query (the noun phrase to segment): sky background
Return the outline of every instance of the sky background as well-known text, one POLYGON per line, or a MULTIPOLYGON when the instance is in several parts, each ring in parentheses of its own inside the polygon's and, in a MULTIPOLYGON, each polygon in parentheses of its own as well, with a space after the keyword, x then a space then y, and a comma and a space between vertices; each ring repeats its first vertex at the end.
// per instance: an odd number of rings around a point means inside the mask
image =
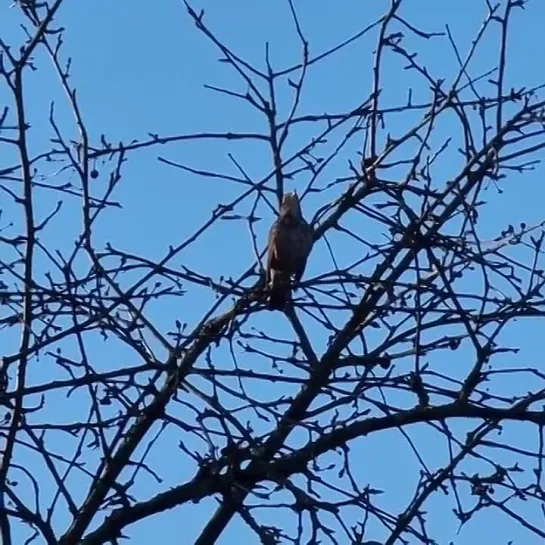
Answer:
MULTIPOLYGON (((72 80, 92 142, 98 146, 102 133, 110 143, 146 140, 153 133, 165 136, 206 132, 267 132, 266 122, 244 103, 204 88, 205 84, 247 91, 230 67, 218 62, 219 52, 195 27, 181 1, 103 0, 81 2, 66 0, 56 19, 64 28, 64 58, 72 57, 72 80)), ((212 171, 239 175, 228 154, 234 155, 252 181, 260 181, 272 170, 268 147, 253 141, 232 142, 210 139, 152 147, 128 154, 121 181, 113 196, 124 208, 106 212, 94 231, 97 248, 110 243, 116 248, 158 261, 173 247, 195 232, 211 215, 217 204, 230 202, 245 189, 240 186, 184 172, 161 163, 157 157, 212 171)), ((192 1, 195 10, 204 9, 206 25, 237 54, 264 71, 265 43, 269 42, 271 63, 276 70, 298 63, 302 52, 286 1, 233 0, 229 1, 192 1)), ((372 62, 378 34, 376 28, 311 71, 300 113, 344 112, 362 103, 372 90, 372 62)), ((405 508, 418 480, 418 467, 402 434, 390 432, 366 438, 358 447, 361 457, 360 478, 385 491, 383 507, 397 513, 405 508)), ((389 1, 295 0, 295 6, 312 55, 326 50, 377 20, 388 9, 389 1)), ((204 234, 201 244, 188 247, 176 262, 217 280, 222 276, 236 279, 255 262, 251 237, 245 222, 225 221, 204 234)), ((47 150, 52 133, 48 120, 51 101, 55 103, 55 118, 65 137, 77 139, 77 129, 58 80, 44 51, 35 54, 36 72, 27 72, 26 93, 32 154, 47 150)), ((493 543, 539 544, 538 539, 494 511, 483 511, 478 520, 461 530, 451 513, 452 499, 437 493, 428 506, 431 535, 442 545, 479 543, 485 534, 493 543)), ((520 176, 513 175, 502 183, 503 195, 490 188, 487 219, 481 225, 483 239, 491 240, 510 223, 535 223, 543 220, 543 168, 520 176)), ((544 82, 543 66, 545 2, 529 0, 527 10, 516 13, 511 34, 507 78, 508 86, 530 87, 544 82)), ((400 13, 421 30, 441 33, 447 23, 464 58, 486 14, 485 1, 406 0, 400 13)), ((161 534, 165 543, 192 543, 216 507, 214 498, 145 519, 127 530, 133 545, 149 544, 161 534)), ((141 500, 193 476, 195 467, 180 465, 177 433, 169 433, 147 459, 152 466, 163 470, 160 484, 144 476, 133 491, 141 500)), ((194 326, 215 299, 209 291, 192 289, 182 301, 152 306, 148 316, 162 332, 172 331, 176 319, 194 326)), ((405 104, 409 87, 413 87, 413 103, 428 101, 431 93, 414 74, 403 70, 403 63, 392 56, 385 66, 382 104, 405 104)), ((416 52, 434 76, 450 81, 458 66, 447 39, 419 40, 406 31, 406 47, 416 52)), ((538 365, 541 324, 528 322, 512 325, 503 340, 522 349, 518 356, 501 356, 508 367, 538 365)), ((81 213, 76 199, 67 202, 41 242, 68 254, 81 227, 81 213)), ((91 340, 90 351, 96 369, 135 364, 134 356, 119 344, 110 344, 107 353, 99 338, 91 340)), ((440 467, 446 458, 446 442, 427 428, 411 428, 411 436, 425 451, 430 467, 440 467)), ((4 2, 0 8, 0 37, 15 49, 25 39, 17 9, 4 2)), ((86 397, 83 392, 51 401, 47 411, 51 422, 86 414, 86 397)), ((486 35, 470 68, 475 75, 496 66, 499 46, 497 28, 486 35)), ((348 160, 356 163, 362 140, 353 142, 323 173, 323 186, 337 177, 349 175, 348 160)), ((538 433, 530 424, 504 427, 513 444, 535 448, 538 433)), ((282 315, 256 316, 254 326, 282 336, 290 331, 282 315)), ((432 360, 438 369, 460 377, 472 362, 459 361, 459 353, 432 360)), ((318 195, 311 194, 302 202, 307 219, 343 189, 338 187, 318 195)), ((321 243, 309 261, 308 278, 332 268, 325 245, 321 243)), ((263 219, 255 225, 259 250, 263 248, 273 213, 263 201, 255 214, 263 219)), ((12 204, 6 201, 2 223, 6 237, 20 230, 21 216, 12 204)), ((245 542, 249 534, 241 520, 234 520, 218 543, 245 542)), ((39 172, 45 182, 75 181, 72 174, 51 164, 39 172)), ((60 195, 37 191, 37 217, 50 213, 60 195)), ((54 370, 44 361, 33 366, 29 381, 38 385, 50 380, 54 370)), ((437 168, 435 175, 446 180, 460 167, 455 152, 437 168)), ((350 259, 350 247, 338 233, 330 237, 341 263, 350 259)), ((0 331, 3 355, 16 353, 19 335, 0 331)), ((295 151, 316 128, 307 126, 295 131, 287 148, 295 151)), ((96 184, 97 195, 103 190, 111 164, 101 159, 95 165, 100 174, 96 184)), ((446 121, 438 127, 432 143, 438 145, 458 127, 446 121)), ((387 129, 395 136, 403 133, 418 115, 397 120, 387 129)), ((283 510, 267 510, 262 519, 281 526, 286 519, 283 510)), ((17 162, 17 157, 9 147, 1 147, 0 169, 17 162)), ((321 354, 327 340, 315 325, 308 324, 317 350, 321 354)), ((16 460, 28 469, 38 462, 29 452, 19 448, 16 460)), ((278 102, 286 115, 292 95, 282 86, 278 102)), ((494 386, 499 391, 527 390, 526 384, 515 385, 499 381, 494 386)), ((55 490, 44 475, 42 498, 45 506, 55 490)), ((248 215, 254 201, 246 198, 235 212, 248 215)), ((50 268, 44 255, 37 259, 38 277, 50 268)), ((0 84, 0 104, 12 101, 4 83, 0 84)), ((521 507, 526 516, 534 521, 541 515, 532 507, 521 507)), ((61 513, 54 521, 58 530, 66 528, 68 519, 61 513)), ((369 241, 384 241, 381 232, 365 231, 369 241)), ((71 438, 54 443, 58 449, 74 447, 71 438)), ((453 423, 453 429, 470 429, 474 423, 453 423)), ((70 340, 63 345, 65 355, 75 349, 70 340)), ((286 190, 302 188, 298 178, 286 190)), ((369 526, 378 533, 366 539, 380 539, 379 527, 369 526)), ((251 368, 257 358, 242 359, 251 368)), ((79 490, 83 499, 86 490, 83 479, 79 490)), ((21 489, 29 485, 21 474, 21 489)), ((17 527, 22 540, 27 530, 17 527)), ((92 468, 93 453, 86 458, 92 468)), ((84 272, 88 263, 77 263, 84 272)), ((265 395, 258 387, 254 394, 265 395)))

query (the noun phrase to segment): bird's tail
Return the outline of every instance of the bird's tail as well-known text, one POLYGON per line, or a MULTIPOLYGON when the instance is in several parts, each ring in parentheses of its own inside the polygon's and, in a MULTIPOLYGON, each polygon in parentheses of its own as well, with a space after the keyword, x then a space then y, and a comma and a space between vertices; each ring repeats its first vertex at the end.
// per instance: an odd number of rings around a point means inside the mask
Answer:
POLYGON ((277 271, 272 280, 269 294, 268 305, 269 310, 284 310, 287 303, 290 297, 290 286, 289 277, 277 271))

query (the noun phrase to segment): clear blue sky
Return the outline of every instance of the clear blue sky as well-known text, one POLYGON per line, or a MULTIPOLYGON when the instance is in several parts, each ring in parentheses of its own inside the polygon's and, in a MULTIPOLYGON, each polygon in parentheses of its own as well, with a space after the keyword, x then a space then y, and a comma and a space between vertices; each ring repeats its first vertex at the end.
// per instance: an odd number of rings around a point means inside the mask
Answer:
MULTIPOLYGON (((64 58, 72 57, 72 79, 93 144, 98 145, 101 133, 112 143, 147 139, 149 132, 167 136, 203 132, 267 132, 265 121, 243 103, 203 88, 204 83, 247 91, 227 65, 216 62, 220 54, 192 24, 181 1, 94 0, 86 2, 67 0, 57 16, 65 30, 64 58)), ((260 180, 272 170, 269 150, 262 144, 209 140, 157 146, 129 154, 122 181, 112 197, 124 205, 122 210, 109 211, 97 226, 95 244, 100 247, 109 242, 117 248, 157 260, 200 227, 219 203, 228 203, 245 189, 240 186, 192 175, 159 163, 158 157, 212 171, 239 174, 227 154, 233 154, 253 181, 260 180)), ((300 46, 290 18, 288 1, 232 0, 192 0, 195 10, 205 9, 205 22, 233 51, 263 70, 265 43, 269 41, 273 68, 293 66, 300 58, 300 46)), ((377 38, 376 29, 312 71, 303 99, 302 113, 344 112, 360 103, 371 92, 372 60, 377 38)), ((385 492, 383 508, 399 512, 406 507, 418 479, 419 466, 400 432, 389 432, 364 439, 357 448, 361 455, 360 479, 385 492)), ((295 0, 296 8, 314 56, 375 21, 388 7, 389 1, 295 0)), ((206 245, 190 246, 175 262, 218 280, 220 276, 238 278, 254 261, 251 237, 244 222, 225 221, 205 234, 206 245)), ((428 505, 430 530, 440 545, 479 543, 485 536, 493 543, 539 544, 539 540, 496 512, 487 511, 457 534, 458 525, 451 515, 452 497, 436 494, 428 505)), ((481 226, 483 238, 490 240, 510 223, 534 223, 543 220, 543 168, 522 177, 514 175, 502 183, 503 195, 489 190, 488 220, 481 226)), ((54 99, 57 122, 66 136, 77 138, 76 128, 57 79, 43 51, 34 59, 39 71, 28 74, 26 93, 33 154, 46 150, 52 133, 48 122, 49 106, 54 99)), ((485 16, 484 0, 407 0, 401 14, 423 31, 443 31, 448 24, 464 58, 485 16)), ((545 2, 534 0, 514 17, 507 82, 516 87, 538 85, 543 79, 545 2)), ((127 530, 133 545, 144 545, 160 538, 166 543, 192 543, 215 508, 216 500, 210 499, 139 522, 127 530)), ((161 484, 145 474, 133 491, 140 500, 191 477, 195 468, 185 465, 176 446, 181 437, 171 431, 146 459, 161 474, 161 484)), ((152 306, 148 316, 162 332, 172 331, 175 318, 195 326, 214 299, 208 291, 191 291, 180 301, 152 306)), ((407 47, 417 51, 433 75, 451 81, 458 64, 445 37, 425 42, 406 33, 407 47)), ((429 90, 393 56, 385 71, 384 104, 399 105, 406 101, 408 86, 414 86, 414 101, 429 100, 429 90)), ((78 201, 68 201, 41 241, 68 253, 82 225, 78 201)), ((524 348, 517 356, 505 356, 506 365, 533 366, 538 353, 540 325, 524 322, 507 330, 508 343, 524 348)), ((112 342, 106 350, 98 337, 89 347, 97 370, 136 365, 136 356, 112 342)), ((438 468, 447 458, 446 445, 427 429, 407 430, 424 451, 430 468, 438 468)), ((67 411, 85 418, 87 397, 82 394, 52 397, 48 411, 52 421, 66 421, 67 411)), ((15 48, 23 38, 17 8, 0 7, 0 37, 15 48)), ((470 67, 473 74, 483 73, 497 63, 498 32, 489 33, 470 67)), ((536 448, 537 432, 531 425, 505 426, 514 443, 536 448)), ((66 376, 53 370, 46 355, 32 366, 30 381, 37 384, 66 376)), ((352 146, 326 169, 324 177, 348 176, 347 159, 357 160, 358 146, 352 146)), ((322 242, 313 254, 307 273, 309 277, 333 268, 325 246, 322 242)), ((431 359, 438 369, 458 376, 457 365, 464 372, 469 364, 457 354, 431 359)), ((255 326, 288 336, 290 329, 280 315, 255 317, 255 326)), ((249 542, 246 526, 236 519, 219 543, 249 542)), ((256 224, 259 249, 263 248, 267 228, 274 215, 263 202, 256 213, 264 219, 256 224)), ((308 218, 326 201, 338 194, 339 188, 320 196, 311 195, 303 203, 308 218)), ((42 192, 37 200, 37 216, 49 214, 60 196, 42 192)), ((0 332, 3 354, 12 355, 18 347, 18 335, 0 332)), ((19 211, 5 204, 6 220, 14 220, 11 235, 21 227, 19 211)), ((340 260, 349 259, 351 247, 332 234, 340 260)), ((446 179, 456 170, 454 154, 450 165, 447 160, 436 173, 446 179)), ((11 150, 3 146, 0 169, 18 160, 11 150)), ((35 457, 19 449, 17 461, 31 468, 35 457)), ((281 511, 268 511, 264 518, 281 526, 283 518, 281 511)), ((325 345, 324 331, 313 329, 318 354, 325 345)), ((435 145, 448 136, 454 124, 438 128, 435 145)), ((58 173, 51 166, 50 179, 74 180, 69 172, 58 173)), ((217 365, 232 368, 227 351, 219 352, 217 365)), ((294 135, 290 149, 296 150, 309 130, 294 135)), ((248 214, 254 201, 244 200, 235 213, 248 214)), ((52 496, 51 481, 44 481, 43 502, 52 496)), ((48 271, 47 259, 38 258, 38 276, 48 271)), ((287 113, 289 94, 280 90, 280 104, 287 113)), ((520 511, 535 521, 540 514, 519 505, 520 511)), ((0 104, 11 100, 3 83, 0 87, 0 104)), ((64 437, 54 447, 74 448, 72 440, 64 437)), ((55 520, 57 531, 66 527, 68 520, 61 516, 55 520)), ((513 384, 498 382, 497 387, 513 394, 513 384)), ((95 165, 102 175, 112 167, 100 161, 95 165)), ((256 365, 255 358, 240 358, 249 369, 256 365)), ((364 233, 371 240, 381 240, 381 232, 364 233)), ((390 126, 394 136, 408 127, 390 126)), ((524 392, 532 385, 519 384, 516 389, 524 392)), ((21 490, 29 485, 20 474, 21 490)), ((76 348, 64 343, 64 354, 76 348)))

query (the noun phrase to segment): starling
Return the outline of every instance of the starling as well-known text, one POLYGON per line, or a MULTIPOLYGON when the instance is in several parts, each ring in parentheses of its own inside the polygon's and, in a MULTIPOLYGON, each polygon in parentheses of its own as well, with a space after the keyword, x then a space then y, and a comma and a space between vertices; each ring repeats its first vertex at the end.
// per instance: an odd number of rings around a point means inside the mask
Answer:
POLYGON ((267 278, 267 284, 269 291, 268 309, 273 310, 284 310, 286 303, 290 297, 291 291, 291 282, 292 276, 298 283, 304 272, 309 254, 313 244, 313 234, 312 229, 302 216, 299 200, 295 193, 288 193, 283 197, 278 218, 270 229, 268 241, 267 278))

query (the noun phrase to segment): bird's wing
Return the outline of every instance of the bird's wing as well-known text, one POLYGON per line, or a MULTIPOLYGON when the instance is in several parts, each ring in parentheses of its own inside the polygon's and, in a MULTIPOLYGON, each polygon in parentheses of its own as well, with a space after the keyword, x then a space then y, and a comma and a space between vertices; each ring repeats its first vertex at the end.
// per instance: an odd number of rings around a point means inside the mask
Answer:
POLYGON ((278 222, 276 221, 272 226, 269 232, 268 241, 268 252, 267 259, 266 278, 266 282, 268 285, 272 278, 272 272, 274 268, 277 257, 277 240, 276 242, 278 231, 278 222))
POLYGON ((301 227, 299 231, 298 242, 298 266, 295 275, 296 280, 299 281, 303 275, 306 267, 307 261, 313 245, 313 232, 311 227, 305 222, 301 227))

